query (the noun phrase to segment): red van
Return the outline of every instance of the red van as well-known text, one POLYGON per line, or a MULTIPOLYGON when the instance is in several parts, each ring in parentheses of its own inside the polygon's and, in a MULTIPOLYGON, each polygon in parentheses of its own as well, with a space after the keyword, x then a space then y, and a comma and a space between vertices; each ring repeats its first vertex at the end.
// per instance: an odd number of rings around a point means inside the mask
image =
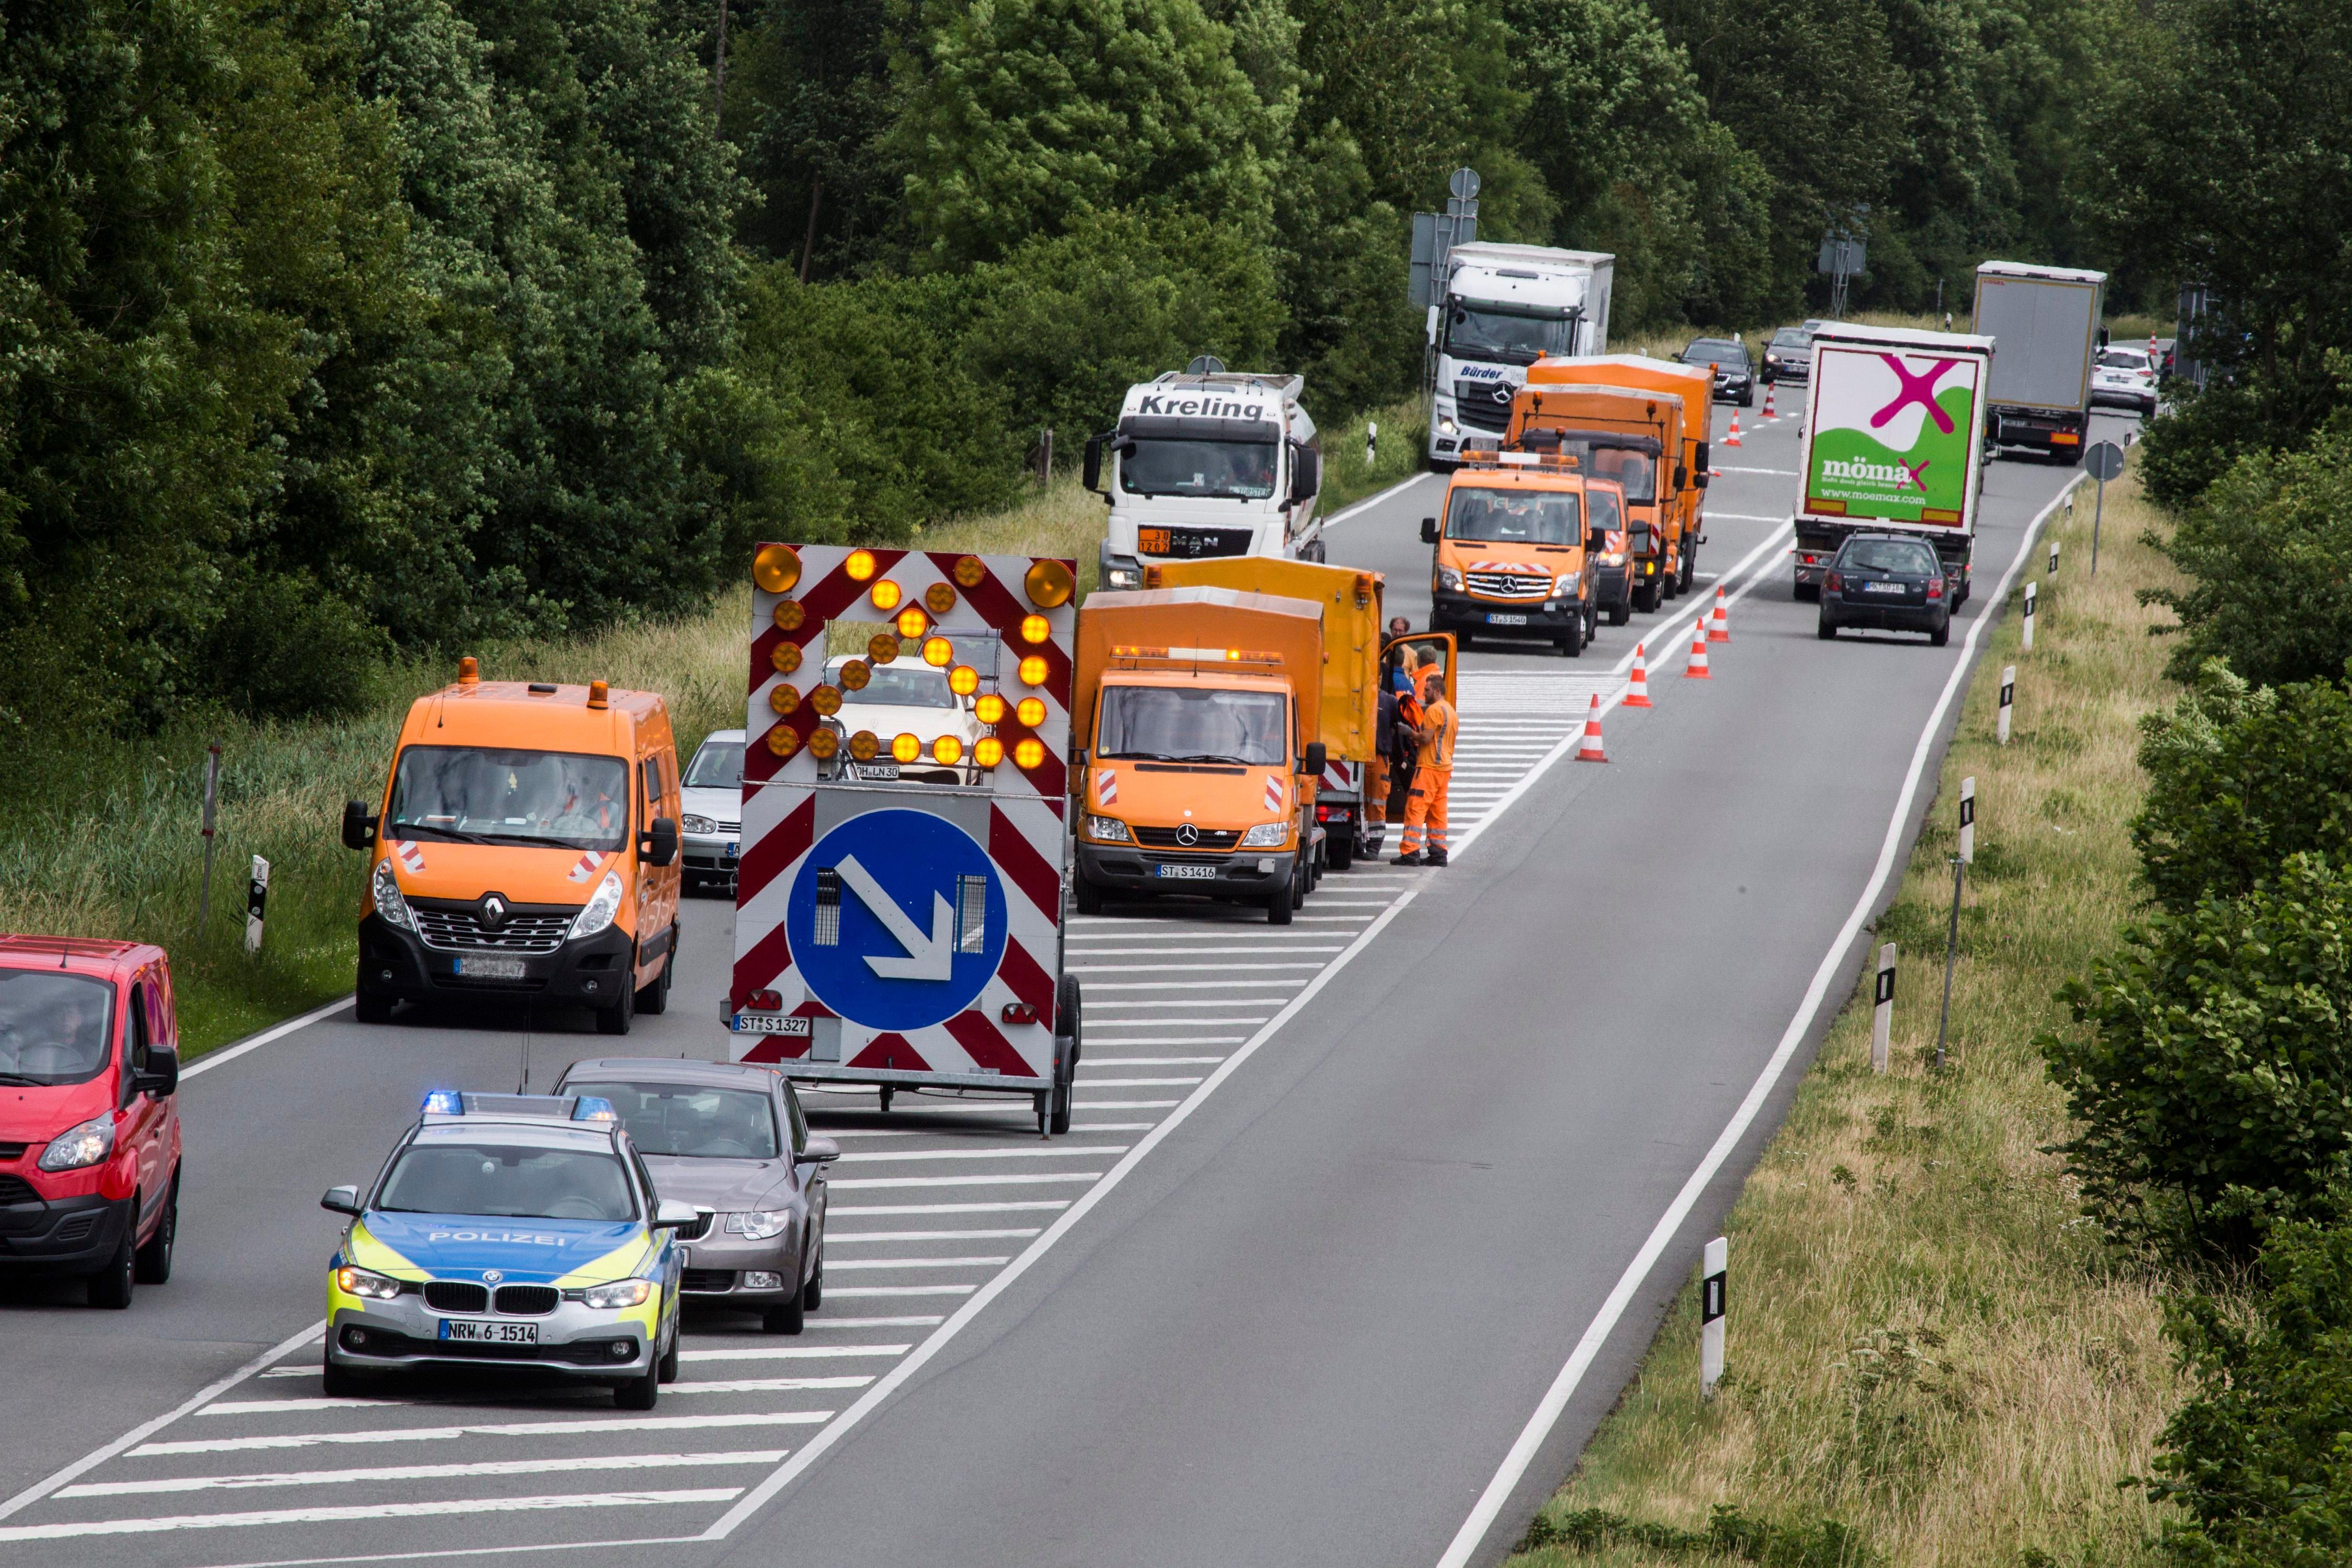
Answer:
POLYGON ((163 1284, 171 1271, 182 1149, 176 1095, 179 1072, 175 1016, 166 954, 154 945, 68 938, 0 935, 0 1276, 85 1276, 90 1305, 119 1309, 130 1305, 135 1282, 163 1284))

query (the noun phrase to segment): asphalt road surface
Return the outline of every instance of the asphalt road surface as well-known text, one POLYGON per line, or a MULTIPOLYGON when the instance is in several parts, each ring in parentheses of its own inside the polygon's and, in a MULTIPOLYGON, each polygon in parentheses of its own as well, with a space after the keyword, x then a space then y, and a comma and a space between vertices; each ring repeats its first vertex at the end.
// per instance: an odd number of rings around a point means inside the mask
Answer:
MULTIPOLYGON (((191 1077, 178 1272, 120 1315, 83 1308, 78 1288, 17 1288, 1 1297, 15 1418, 0 1433, 0 1563, 262 1564, 540 1551, 568 1563, 1435 1564, 1490 1494, 1456 1561, 1496 1561, 1608 1409, 1779 1115, 1795 1069, 1671 1226, 1655 1267, 1620 1284, 1758 1079, 1870 879, 1923 730, 2030 523, 2074 470, 2010 461, 1990 468, 1972 596, 1948 649, 1891 634, 1815 640, 1812 606, 1791 601, 1786 543, 1797 421, 1743 418, 1744 447, 1725 448, 1720 408, 1699 594, 1601 634, 1582 657, 1487 644, 1466 655, 1454 865, 1433 872, 1370 865, 1328 878, 1292 928, 1182 906, 1123 908, 1072 925, 1069 956, 1087 987, 1087 1047, 1072 1135, 1041 1142, 1025 1106, 907 1097, 885 1118, 869 1093, 809 1095, 816 1121, 849 1152, 834 1173, 824 1304, 796 1340, 717 1311, 690 1314, 683 1374, 649 1417, 555 1386, 500 1384, 324 1401, 315 1334, 337 1222, 314 1205, 326 1185, 368 1178, 429 1087, 509 1089, 614 1047, 581 1016, 469 1013, 363 1028, 344 1009, 191 1077), (1592 694, 1613 705, 1634 639, 1647 639, 1655 708, 1609 711, 1607 768, 1568 760, 1592 694), (1720 584, 1738 596, 1709 682, 1680 679, 1692 615, 1720 584), (1598 1314, 1608 1330, 1553 1424, 1528 1420, 1598 1314)), ((680 981, 668 1016, 639 1019, 631 1052, 721 1057, 730 910, 704 900, 686 907, 680 981)), ((1428 552, 1416 535, 1444 481, 1427 478, 1347 517, 1329 534, 1331 560, 1385 571, 1392 609, 1425 614, 1428 552)), ((1802 1050, 1845 994, 1852 952, 1802 1050)), ((2094 434, 2120 440, 2133 421, 2101 415, 2094 434)))

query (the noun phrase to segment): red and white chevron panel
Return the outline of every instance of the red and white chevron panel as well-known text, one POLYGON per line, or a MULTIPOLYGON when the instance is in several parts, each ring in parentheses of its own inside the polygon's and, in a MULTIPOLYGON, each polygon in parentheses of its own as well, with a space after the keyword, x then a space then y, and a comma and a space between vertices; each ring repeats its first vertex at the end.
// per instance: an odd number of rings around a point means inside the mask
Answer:
POLYGON ((1328 759, 1320 778, 1320 793, 1353 795, 1359 788, 1359 775, 1362 765, 1343 758, 1328 759))
MULTIPOLYGON (((1051 1083, 1066 824, 1075 600, 1049 609, 1031 602, 1024 580, 1038 558, 871 549, 872 573, 862 579, 848 575, 851 546, 802 547, 802 578, 788 594, 754 593, 734 967, 729 1014, 742 1014, 757 992, 776 992, 783 1014, 813 1021, 810 1036, 737 1032, 738 1060, 807 1062, 833 1078, 875 1073, 894 1083, 929 1075, 967 1083, 979 1076, 1043 1088, 1051 1083), (796 971, 787 934, 786 902, 809 855, 823 836, 863 813, 883 809, 928 811, 952 821, 984 848, 1004 892, 1007 940, 996 972, 969 1007, 934 1026, 900 1031, 878 1028, 837 1015, 814 996, 796 971), (834 619, 886 622, 943 582, 957 596, 929 632, 961 644, 982 676, 980 690, 1004 696, 1008 711, 993 731, 1005 744, 1006 759, 971 787, 822 781, 805 742, 820 722, 814 698, 824 676, 827 624, 834 619), (887 612, 873 604, 872 587, 884 580, 898 585, 899 605, 887 612), (780 759, 766 739, 779 726, 795 731, 800 743, 780 759), (1046 714, 1035 727, 1020 724, 1015 709, 1030 697, 1042 700, 1046 714), (1022 622, 1043 615, 1051 631, 1042 645, 1022 640, 1022 622), (1023 658, 1044 658, 1047 679, 1033 686, 1018 677, 1023 658), (1035 766, 1020 767, 1013 748, 1034 737, 1045 751, 1035 766), (776 624, 779 605, 799 604, 801 624, 786 630, 776 624), (776 649, 787 644, 803 651, 796 668, 781 672, 776 649), (1008 1023, 1003 1013, 1013 1005, 1034 1010, 1034 1023, 1008 1023), (970 560, 983 568, 976 582, 959 582, 956 568, 970 560), (798 698, 779 716, 774 692, 789 686, 798 698), (983 659, 989 641, 1002 641, 1002 655, 983 659)), ((905 639, 901 658, 920 660, 920 639, 905 639)))

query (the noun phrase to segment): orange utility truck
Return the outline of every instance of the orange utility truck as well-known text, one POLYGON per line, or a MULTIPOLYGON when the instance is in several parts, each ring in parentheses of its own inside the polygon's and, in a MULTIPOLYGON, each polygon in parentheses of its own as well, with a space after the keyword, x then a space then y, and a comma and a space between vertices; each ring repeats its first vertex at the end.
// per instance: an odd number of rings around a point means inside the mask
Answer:
POLYGON ((481 680, 468 657, 456 683, 415 700, 402 729, 379 810, 355 800, 345 805, 342 842, 371 856, 361 908, 356 1013, 362 1023, 387 1022, 395 1004, 499 995, 589 1006, 604 1034, 627 1034, 635 1013, 666 1010, 677 944, 679 777, 669 716, 659 694, 611 689, 601 679, 583 685, 481 680))
POLYGON ((1528 451, 1574 455, 1586 476, 1618 482, 1624 489, 1632 607, 1647 614, 1690 587, 1703 534, 1702 504, 1707 481, 1713 378, 1707 369, 1631 355, 1547 359, 1529 367, 1527 383, 1517 396, 1504 446, 1528 451))
POLYGON ((1328 750, 1321 739, 1324 651, 1321 607, 1316 602, 1211 585, 1094 594, 1079 611, 1072 718, 1077 749, 1074 903, 1080 914, 1100 913, 1106 897, 1186 893, 1264 905, 1270 923, 1286 925, 1312 886, 1316 845, 1313 803, 1328 750))

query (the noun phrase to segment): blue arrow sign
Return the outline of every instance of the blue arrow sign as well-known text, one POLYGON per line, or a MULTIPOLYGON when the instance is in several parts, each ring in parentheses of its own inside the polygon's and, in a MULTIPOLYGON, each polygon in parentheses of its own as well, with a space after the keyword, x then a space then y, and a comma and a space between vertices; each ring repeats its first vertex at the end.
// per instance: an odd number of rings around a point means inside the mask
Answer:
POLYGON ((982 847, 955 824, 927 813, 896 808, 867 812, 841 824, 820 839, 802 864, 787 900, 786 927, 792 957, 813 997, 847 1020, 872 1028, 900 1032, 938 1025, 971 1005, 998 968, 1005 942, 1006 905, 1001 879, 982 847))

